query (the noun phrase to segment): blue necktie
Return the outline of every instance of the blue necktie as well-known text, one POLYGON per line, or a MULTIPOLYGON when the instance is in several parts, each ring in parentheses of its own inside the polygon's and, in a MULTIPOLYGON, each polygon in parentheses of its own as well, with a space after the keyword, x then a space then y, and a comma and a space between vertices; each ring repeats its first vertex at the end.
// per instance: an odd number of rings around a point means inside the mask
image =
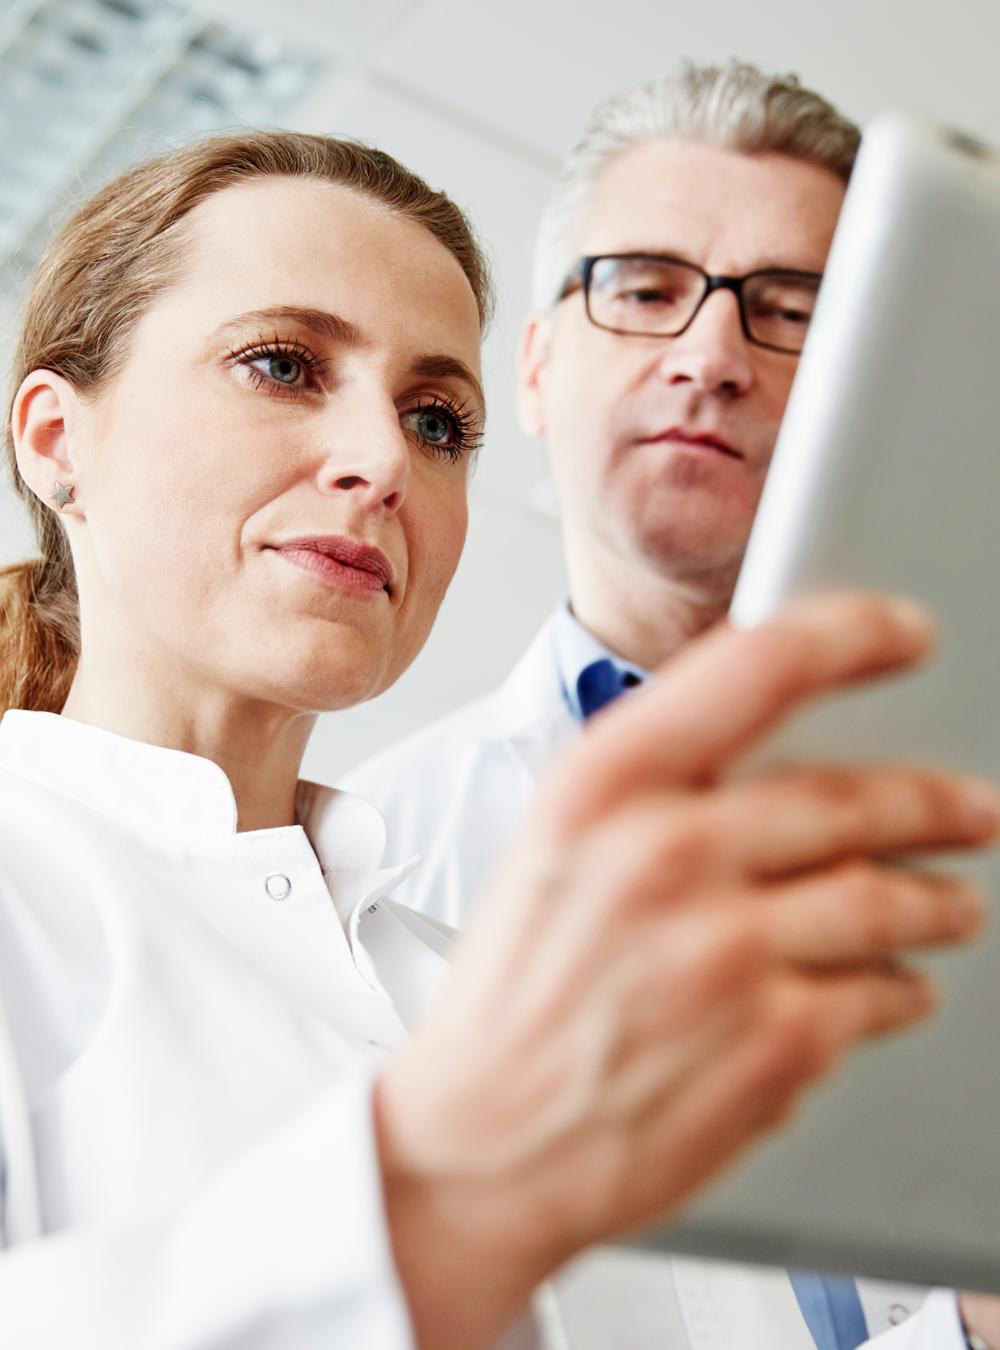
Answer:
POLYGON ((861 1303, 853 1280, 845 1277, 824 1276, 816 1273, 789 1270, 789 1277, 805 1320, 819 1350, 854 1350, 868 1339, 868 1331, 861 1303))
POLYGON ((642 681, 631 671, 621 669, 615 662, 606 657, 595 661, 584 668, 577 679, 577 693, 584 720, 612 701, 627 689, 633 687, 642 681))

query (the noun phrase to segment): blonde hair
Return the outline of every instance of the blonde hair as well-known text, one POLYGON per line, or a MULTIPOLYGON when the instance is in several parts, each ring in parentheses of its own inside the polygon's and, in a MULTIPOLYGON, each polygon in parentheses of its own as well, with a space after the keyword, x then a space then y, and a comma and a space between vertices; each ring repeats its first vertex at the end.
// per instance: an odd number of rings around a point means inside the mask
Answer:
MULTIPOLYGON (((385 153, 352 141, 283 131, 248 131, 206 139, 136 166, 112 182, 79 208, 61 229, 35 273, 26 302, 23 326, 14 359, 11 403, 24 377, 34 369, 49 369, 65 377, 79 394, 95 396, 122 364, 132 329, 154 299, 181 274, 185 218, 202 199, 231 185, 268 176, 312 179, 346 187, 423 226, 453 254, 470 282, 484 327, 493 306, 488 267, 468 220, 456 205, 385 153)), ((18 474, 9 417, 5 449, 17 493, 24 500, 35 529, 40 558, 0 570, 0 713, 11 707, 58 712, 65 701, 79 655, 80 629, 76 582, 67 538, 58 516, 35 496, 18 474)))
POLYGON ((561 167, 541 220, 536 244, 533 280, 533 304, 541 310, 552 305, 575 259, 593 187, 609 163, 636 145, 653 140, 670 139, 703 142, 748 154, 779 153, 829 168, 846 182, 849 178, 861 139, 858 127, 817 94, 801 86, 796 75, 770 76, 749 64, 733 60, 723 67, 682 63, 677 72, 627 88, 596 106, 582 138, 561 167))

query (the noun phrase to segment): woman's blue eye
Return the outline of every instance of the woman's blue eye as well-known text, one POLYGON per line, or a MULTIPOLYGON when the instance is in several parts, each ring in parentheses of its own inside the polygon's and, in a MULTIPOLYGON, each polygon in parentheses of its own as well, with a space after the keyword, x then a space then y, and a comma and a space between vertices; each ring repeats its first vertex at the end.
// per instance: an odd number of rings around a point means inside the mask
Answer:
POLYGON ((429 452, 433 452, 447 460, 456 461, 475 453, 482 440, 479 419, 473 410, 462 407, 452 408, 445 404, 435 402, 403 412, 400 423, 407 432, 417 437, 429 452))
POLYGON ((434 409, 426 409, 415 412, 412 416, 414 420, 414 428, 419 436, 430 443, 436 445, 447 445, 454 437, 454 429, 449 419, 434 409))
POLYGON ((270 394, 277 394, 283 389, 293 394, 304 394, 318 390, 320 377, 327 363, 314 356, 306 347, 288 342, 276 336, 272 341, 262 340, 240 351, 232 351, 231 356, 234 362, 243 369, 253 387, 270 394))
POLYGON ((287 385, 294 385, 298 382, 303 370, 302 362, 286 355, 272 355, 260 359, 266 363, 268 375, 277 382, 287 385))

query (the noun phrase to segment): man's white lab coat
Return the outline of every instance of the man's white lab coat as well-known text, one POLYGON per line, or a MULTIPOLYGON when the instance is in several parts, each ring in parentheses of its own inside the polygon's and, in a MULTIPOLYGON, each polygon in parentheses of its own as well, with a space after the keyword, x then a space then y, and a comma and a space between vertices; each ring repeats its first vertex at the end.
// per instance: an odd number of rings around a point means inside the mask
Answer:
MULTIPOLYGON (((419 854, 421 863, 394 892, 406 905, 459 929, 466 927, 506 842, 530 806, 538 774, 552 753, 579 729, 563 697, 550 618, 500 688, 387 749, 347 776, 344 786, 377 805, 387 823, 389 859, 400 863, 419 854)), ((563 1323, 566 1346, 576 1350, 778 1350, 813 1350, 814 1343, 785 1272, 685 1259, 627 1257, 611 1252, 590 1255, 556 1285, 556 1321, 563 1323)), ((961 1350, 964 1345, 952 1294, 939 1290, 925 1300, 925 1291, 860 1280, 858 1286, 873 1346, 881 1350, 961 1350)))

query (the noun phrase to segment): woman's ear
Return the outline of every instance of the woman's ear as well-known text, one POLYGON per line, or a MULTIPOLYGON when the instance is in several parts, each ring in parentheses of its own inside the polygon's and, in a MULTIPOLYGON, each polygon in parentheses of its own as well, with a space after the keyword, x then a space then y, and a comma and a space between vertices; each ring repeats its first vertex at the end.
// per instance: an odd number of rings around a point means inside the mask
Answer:
POLYGON ((80 466, 73 452, 69 432, 80 406, 76 392, 65 378, 49 370, 41 369, 31 372, 22 382, 15 397, 12 410, 12 431, 18 469, 24 481, 40 500, 62 514, 83 515, 80 506, 80 466))

